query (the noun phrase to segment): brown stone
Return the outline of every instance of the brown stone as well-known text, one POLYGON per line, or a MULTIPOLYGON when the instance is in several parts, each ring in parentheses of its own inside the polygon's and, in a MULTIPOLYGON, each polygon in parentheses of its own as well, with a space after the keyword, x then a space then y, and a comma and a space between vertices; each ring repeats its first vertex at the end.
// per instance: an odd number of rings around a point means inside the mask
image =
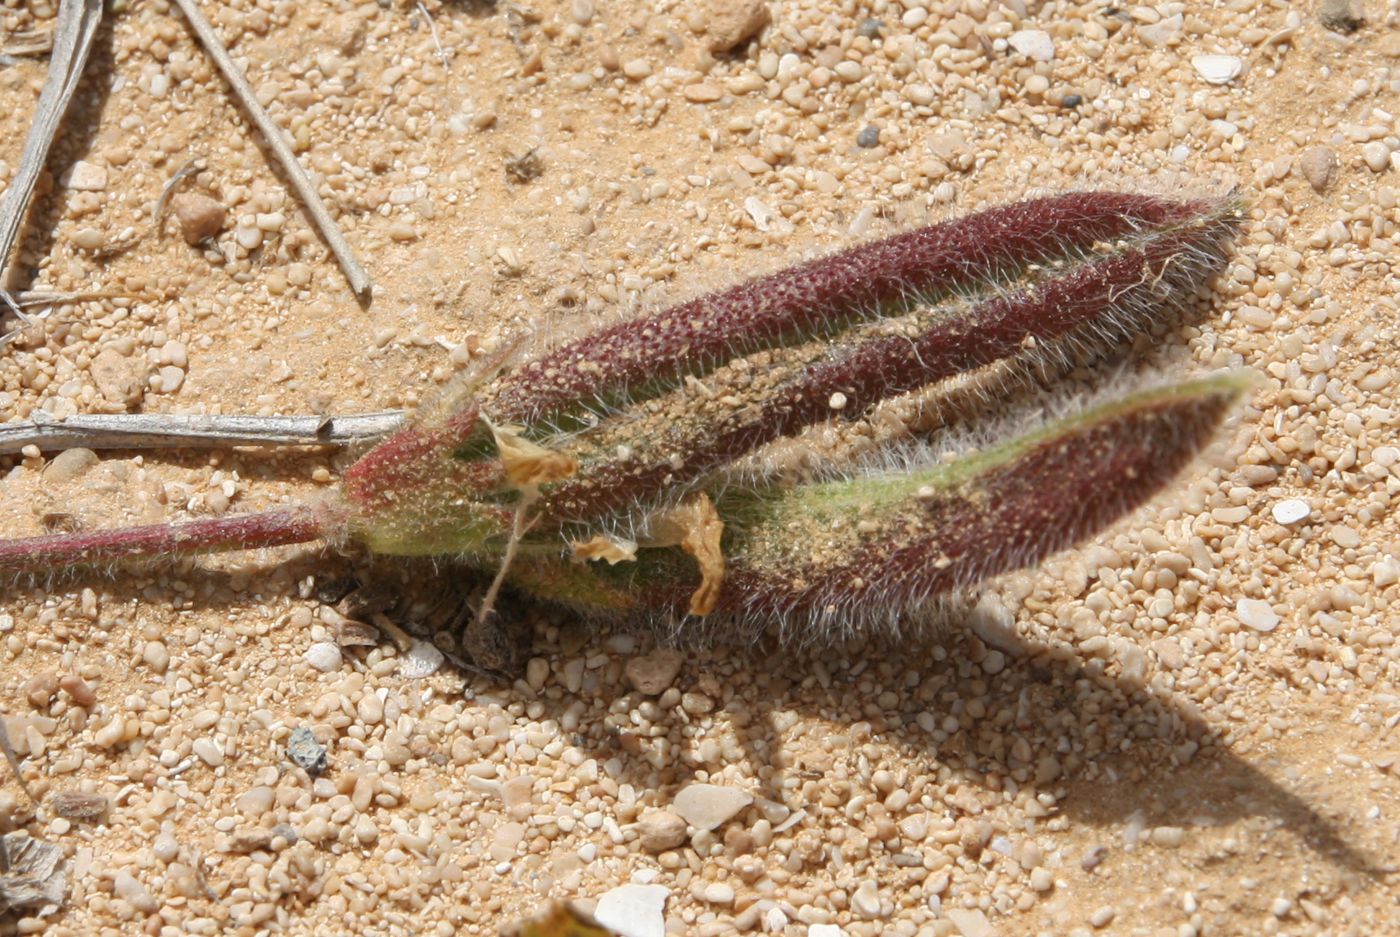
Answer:
POLYGON ((713 0, 708 9, 706 21, 706 31, 709 41, 709 48, 712 53, 721 54, 733 51, 756 37, 771 20, 771 13, 767 5, 759 0, 713 0))

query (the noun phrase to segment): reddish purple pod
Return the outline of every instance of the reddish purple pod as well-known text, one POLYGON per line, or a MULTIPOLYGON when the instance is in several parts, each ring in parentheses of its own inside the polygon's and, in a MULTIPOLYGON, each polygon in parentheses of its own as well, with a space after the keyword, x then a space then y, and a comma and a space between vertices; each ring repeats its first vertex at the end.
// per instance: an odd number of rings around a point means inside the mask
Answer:
POLYGON ((355 462, 337 493, 315 504, 234 518, 0 541, 0 571, 42 573, 74 566, 110 567, 127 560, 323 540, 389 555, 430 555, 456 560, 525 593, 587 610, 743 623, 817 624, 822 635, 861 622, 872 607, 894 617, 941 593, 1025 564, 1091 535, 1162 488, 1205 442, 1242 386, 1234 377, 1195 382, 1123 401, 951 464, 783 487, 737 488, 723 473, 755 450, 832 418, 859 419, 885 400, 994 365, 1033 365, 1089 341, 1132 337, 1196 294, 1222 263, 1239 220, 1233 199, 1181 199, 1113 192, 1082 192, 1011 204, 831 254, 590 334, 495 377, 464 384, 355 462))

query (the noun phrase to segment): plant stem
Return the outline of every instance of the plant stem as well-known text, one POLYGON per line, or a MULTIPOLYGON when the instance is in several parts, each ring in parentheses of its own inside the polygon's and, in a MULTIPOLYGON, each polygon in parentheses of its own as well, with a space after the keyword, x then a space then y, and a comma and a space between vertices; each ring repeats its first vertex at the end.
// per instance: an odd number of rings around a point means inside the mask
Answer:
POLYGON ((99 566, 131 559, 160 556, 178 556, 217 551, 253 549, 314 541, 331 535, 337 529, 332 511, 305 507, 222 518, 200 520, 178 524, 162 524, 0 541, 0 573, 41 573, 66 568, 99 566))

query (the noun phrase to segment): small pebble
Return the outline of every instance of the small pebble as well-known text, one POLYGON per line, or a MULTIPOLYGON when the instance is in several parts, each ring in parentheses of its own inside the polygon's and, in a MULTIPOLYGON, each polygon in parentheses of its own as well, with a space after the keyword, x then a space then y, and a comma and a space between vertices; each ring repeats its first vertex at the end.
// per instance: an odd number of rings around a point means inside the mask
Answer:
POLYGON ((687 824, 680 816, 668 810, 653 810, 644 815, 638 824, 639 840, 642 846, 649 851, 658 853, 673 849, 684 843, 687 837, 687 824))
POLYGON ((1155 827, 1151 833, 1151 841, 1156 845, 1166 848, 1179 848, 1184 841, 1185 834, 1183 828, 1171 826, 1155 827))
POLYGON ((225 754, 221 747, 212 738, 203 737, 195 740, 192 746, 193 753, 210 767, 218 767, 225 763, 225 754))
POLYGON ((1360 0, 1320 0, 1317 13, 1319 22, 1328 30, 1348 35, 1360 29, 1365 23, 1364 11, 1360 0))
POLYGON ((1311 509, 1308 503, 1299 499, 1288 499, 1277 503, 1272 508, 1271 512, 1275 521, 1284 526, 1292 525, 1306 520, 1311 515, 1311 509))
POLYGON ((445 660, 443 653, 430 642, 414 639, 408 651, 399 660, 399 674, 408 679, 421 679, 439 671, 445 660))
POLYGON ((723 89, 716 85, 708 82, 704 82, 696 84, 688 85, 683 89, 683 94, 686 100, 696 103, 710 103, 720 100, 723 96, 723 89))
POLYGON ((141 400, 146 385, 144 377, 145 372, 141 362, 123 355, 110 347, 98 353, 89 366, 89 372, 99 392, 107 401, 129 407, 141 400))
POLYGON ((1390 167, 1391 148, 1382 140, 1373 140, 1363 145, 1362 150, 1362 155, 1366 164, 1373 172, 1378 173, 1386 171, 1390 167))
POLYGON ((871 880, 865 880, 851 896, 851 907, 862 919, 873 920, 882 917, 882 904, 876 883, 871 880))
POLYGON ((168 863, 174 860, 179 855, 179 843, 172 834, 162 833, 156 837, 152 850, 154 858, 161 862, 168 863))
POLYGON ((50 807, 57 816, 72 820, 92 821, 101 818, 108 812, 110 801, 105 795, 75 791, 64 791, 56 794, 50 799, 50 807))
POLYGON ((1011 34, 1007 40, 1008 44, 1018 52, 1035 61, 1044 62, 1051 62, 1054 58, 1055 52, 1053 40, 1047 32, 1040 30, 1019 30, 1011 34))
POLYGON ((318 642, 311 645, 303 655, 306 662, 318 671, 325 673, 339 670, 342 665, 343 657, 340 647, 332 642, 318 642))
POLYGON ((361 845, 368 846, 374 844, 379 838, 379 829, 369 815, 363 813, 358 816, 353 829, 354 836, 361 845))
POLYGON ((754 38, 771 22, 771 11, 763 0, 712 0, 706 6, 704 19, 709 51, 715 54, 730 53, 754 38))
POLYGON ((984 912, 979 909, 947 908, 946 915, 956 928, 961 937, 992 937, 996 933, 984 912))
POLYGON ((252 819, 257 819, 271 809, 275 801, 275 790, 267 785, 260 785, 252 788, 237 797, 234 805, 239 812, 252 819))
POLYGON ((1278 625, 1281 619, 1269 603, 1259 600, 1246 598, 1242 598, 1236 601, 1236 612, 1240 623, 1251 629, 1262 632, 1272 632, 1278 625))
POLYGON ((157 902, 142 883, 128 872, 121 870, 116 872, 113 878, 113 895, 125 901, 134 909, 144 914, 153 913, 159 906, 157 902))
POLYGON ((325 747, 318 742, 309 728, 302 726, 292 731, 287 743, 287 754, 289 759, 315 777, 324 772, 327 766, 327 753, 325 747))
POLYGON ((864 148, 873 148, 879 145, 880 141, 880 129, 874 125, 867 125, 858 134, 856 140, 857 146, 864 148))
POLYGON ((74 232, 72 239, 75 246, 82 250, 95 252, 105 246, 106 240, 103 230, 93 227, 83 227, 74 232))
POLYGON ((1100 907, 1091 914, 1089 919, 1090 923, 1094 928, 1098 929, 1106 927, 1113 921, 1116 916, 1116 910, 1111 907, 1100 907))
POLYGON ((70 674, 60 677, 58 685, 61 690, 67 693, 76 705, 89 710, 97 701, 96 694, 86 682, 76 675, 70 674))
POLYGON ((44 468, 43 475, 46 482, 54 484, 65 484, 79 478, 101 461, 96 453, 89 449, 79 447, 65 450, 55 455, 44 468))
POLYGON ((1299 158, 1298 165, 1303 176, 1316 193, 1322 194, 1331 185, 1337 168, 1338 162, 1335 152, 1327 146, 1318 145, 1309 148, 1299 158))
POLYGON ((861 22, 858 28, 859 35, 865 38, 872 39, 879 38, 885 24, 882 20, 874 18, 867 18, 861 22))
POLYGON ((671 649, 658 649, 647 655, 628 660, 624 672, 626 678, 633 688, 647 695, 659 695, 672 686, 682 666, 683 658, 679 652, 671 649))
POLYGON ((184 370, 171 364, 159 368, 155 381, 155 389, 162 393, 170 394, 178 391, 183 384, 186 376, 184 370))
POLYGON ((26 681, 23 688, 26 698, 32 707, 39 709, 47 708, 59 688, 59 679, 57 673, 49 672, 38 674, 26 681))
POLYGON ((706 903, 721 905, 729 905, 734 902, 736 895, 734 888, 726 883, 720 882, 714 882, 705 886, 700 896, 706 903))
POLYGON ((666 931, 664 908, 669 895, 668 889, 662 885, 629 883, 612 889, 604 893, 599 899, 593 915, 599 924, 611 929, 621 937, 665 937, 666 931))
POLYGON ((1221 54, 1199 54, 1192 57, 1191 62, 1198 75, 1208 83, 1221 85, 1230 83, 1242 73, 1244 63, 1238 56, 1221 54))
POLYGON ((69 189, 76 191, 88 191, 92 192, 105 190, 108 185, 108 174, 106 169, 84 160, 80 160, 75 162, 65 175, 64 185, 69 189))
POLYGON ((1184 25, 1184 15, 1179 12, 1150 24, 1140 24, 1137 29, 1138 36, 1147 44, 1151 46, 1165 46, 1181 33, 1184 25))
POLYGON ((650 76, 652 73, 652 66, 647 60, 638 58, 630 60, 624 63, 622 67, 623 74, 630 79, 635 80, 640 80, 650 76))
POLYGON ((216 237, 224 227, 227 217, 227 210, 223 204, 208 196, 200 193, 179 193, 171 199, 171 208, 177 220, 183 237, 187 244, 194 246, 216 237))
POLYGON ((672 805, 676 813, 687 822, 698 829, 708 831, 715 829, 752 804, 754 798, 747 792, 737 788, 702 783, 689 785, 677 794, 672 805))
POLYGON ((170 660, 170 652, 164 643, 156 641, 150 641, 145 644, 142 655, 143 662, 154 672, 158 674, 164 674, 168 668, 170 660))

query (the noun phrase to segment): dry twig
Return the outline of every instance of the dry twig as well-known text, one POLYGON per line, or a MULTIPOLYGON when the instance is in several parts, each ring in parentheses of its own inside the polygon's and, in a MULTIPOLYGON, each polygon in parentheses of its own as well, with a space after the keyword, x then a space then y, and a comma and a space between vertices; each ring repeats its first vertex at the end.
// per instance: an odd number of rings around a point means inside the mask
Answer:
POLYGON ((92 449, 142 449, 216 446, 344 445, 376 439, 401 427, 404 417, 402 410, 334 417, 311 416, 273 417, 202 415, 130 414, 73 416, 61 421, 38 421, 0 425, 0 454, 18 452, 30 445, 49 451, 80 447, 92 449))
POLYGON ((337 260, 353 291, 363 299, 368 299, 372 288, 371 280, 323 203, 313 183, 288 145, 282 130, 260 104, 247 80, 194 0, 175 0, 209 55, 217 64, 239 101, 255 122, 337 260))
MULTIPOLYGON (((48 154, 59 125, 79 82, 103 14, 103 0, 63 0, 60 6, 47 75, 25 145, 18 171, 0 202, 0 284, 0 298, 9 309, 18 314, 19 309, 3 287, 10 257, 24 222, 35 185, 46 163, 48 154)), ((10 335, 0 336, 0 346, 6 343, 10 335)))

